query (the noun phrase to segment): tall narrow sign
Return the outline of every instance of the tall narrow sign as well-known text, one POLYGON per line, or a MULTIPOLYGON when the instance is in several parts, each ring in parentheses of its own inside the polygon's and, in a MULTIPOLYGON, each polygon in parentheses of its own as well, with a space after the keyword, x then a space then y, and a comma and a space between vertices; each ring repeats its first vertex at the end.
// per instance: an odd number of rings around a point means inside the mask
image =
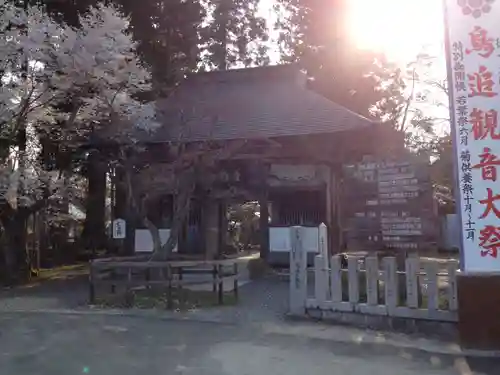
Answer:
POLYGON ((498 125, 498 113, 500 109, 500 31, 498 24, 500 17, 500 0, 445 0, 447 39, 447 53, 453 140, 455 144, 455 153, 457 169, 457 181, 460 199, 456 206, 461 212, 463 264, 464 271, 482 272, 500 271, 500 179, 498 175, 500 167, 500 129, 498 125))

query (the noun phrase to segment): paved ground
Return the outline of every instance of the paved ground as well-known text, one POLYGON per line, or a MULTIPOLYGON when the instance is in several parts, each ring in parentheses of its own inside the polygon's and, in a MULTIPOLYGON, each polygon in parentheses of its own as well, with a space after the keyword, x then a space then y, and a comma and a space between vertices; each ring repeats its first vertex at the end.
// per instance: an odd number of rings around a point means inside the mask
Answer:
POLYGON ((497 375, 499 363, 489 359, 469 360, 461 356, 436 354, 419 349, 399 347, 384 343, 384 336, 379 335, 379 342, 366 340, 363 332, 338 330, 334 327, 322 327, 321 335, 303 335, 310 330, 314 331, 319 327, 300 323, 290 330, 290 323, 256 324, 243 325, 137 317, 94 315, 80 315, 45 313, 23 314, 5 313, 0 315, 0 374, 11 375, 45 374, 58 375, 75 374, 124 375, 141 374, 244 375, 271 374, 302 375, 306 374, 373 375, 395 374, 400 375, 461 375, 476 374, 497 375))
POLYGON ((130 374, 255 375, 259 374, 286 375, 322 374, 335 375, 498 375, 500 371, 500 359, 466 359, 455 345, 394 334, 380 333, 308 322, 292 322, 282 319, 286 309, 287 283, 273 279, 254 282, 246 285, 241 289, 241 305, 194 312, 186 315, 158 311, 145 314, 134 310, 101 312, 84 308, 85 289, 74 289, 72 294, 46 290, 45 294, 32 292, 16 293, 4 293, 0 303, 0 375, 73 374, 126 375, 130 374))

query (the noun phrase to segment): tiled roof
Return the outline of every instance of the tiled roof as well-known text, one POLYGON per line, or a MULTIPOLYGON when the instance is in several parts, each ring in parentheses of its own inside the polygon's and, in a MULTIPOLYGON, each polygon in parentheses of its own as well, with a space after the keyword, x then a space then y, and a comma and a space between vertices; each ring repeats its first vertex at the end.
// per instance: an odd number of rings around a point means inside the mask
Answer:
POLYGON ((373 122, 305 88, 305 77, 294 64, 268 67, 232 70, 197 74, 190 77, 168 98, 156 104, 162 127, 155 133, 153 141, 192 141, 266 138, 287 136, 330 133, 372 126, 373 122))

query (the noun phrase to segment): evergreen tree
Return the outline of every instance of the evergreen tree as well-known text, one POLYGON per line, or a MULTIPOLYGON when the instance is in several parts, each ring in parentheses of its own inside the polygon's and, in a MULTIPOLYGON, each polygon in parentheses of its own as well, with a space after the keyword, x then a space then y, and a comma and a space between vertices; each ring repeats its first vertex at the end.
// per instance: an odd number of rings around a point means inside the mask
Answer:
POLYGON ((375 61, 384 61, 384 56, 368 51, 360 50, 353 45, 348 34, 346 22, 346 0, 278 0, 275 9, 278 16, 276 27, 279 31, 278 41, 282 60, 290 62, 298 62, 307 72, 310 79, 309 83, 311 88, 331 100, 367 117, 372 116, 370 109, 383 97, 379 91, 376 75, 372 74, 377 67, 375 61))
POLYGON ((244 67, 269 64, 267 40, 268 41, 268 32, 266 23, 264 18, 258 15, 259 0, 213 0, 206 3, 208 24, 202 31, 202 69, 207 70, 217 69, 222 70, 236 66, 246 66, 244 67))

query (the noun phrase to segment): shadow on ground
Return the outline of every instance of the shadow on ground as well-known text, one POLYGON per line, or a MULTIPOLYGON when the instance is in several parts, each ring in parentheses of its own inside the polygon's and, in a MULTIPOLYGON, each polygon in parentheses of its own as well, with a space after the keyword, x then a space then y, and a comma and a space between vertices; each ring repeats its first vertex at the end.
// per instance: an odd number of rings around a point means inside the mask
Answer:
POLYGON ((0 315, 0 355, 2 362, 0 373, 23 375, 39 373, 55 375, 64 374, 114 374, 127 375, 146 373, 151 375, 170 374, 211 375, 255 375, 259 374, 294 375, 314 374, 365 375, 497 375, 500 362, 495 359, 468 359, 458 355, 433 354, 424 350, 399 348, 381 343, 366 343, 355 339, 340 341, 330 338, 319 339, 287 332, 290 322, 280 323, 283 333, 270 332, 257 324, 224 324, 195 321, 167 320, 125 316, 4 313, 0 315))
POLYGON ((57 308, 70 309, 85 306, 88 300, 88 263, 59 267, 52 269, 41 270, 38 276, 32 280, 28 284, 9 288, 3 288, 0 292, 0 309, 32 310, 43 309, 53 309, 57 308))
MULTIPOLYGON (((13 311, 17 310, 30 311, 61 309, 84 309, 88 307, 89 299, 88 269, 86 264, 73 266, 63 267, 53 270, 45 270, 41 272, 39 277, 29 284, 12 288, 5 288, 0 291, 0 311, 13 311)), ((256 320, 269 317, 282 319, 287 310, 288 286, 287 281, 275 279, 261 279, 239 286, 239 304, 220 308, 208 308, 206 316, 233 322, 241 319, 256 320)), ((243 281, 248 281, 248 275, 242 274, 243 281)), ((103 291, 97 291, 97 296, 103 291)))
POLYGON ((372 375, 499 375, 500 358, 469 358, 460 354, 438 354, 439 342, 427 347, 425 340, 409 336, 307 322, 294 322, 283 319, 287 309, 288 284, 287 279, 272 277, 257 280, 240 287, 240 304, 194 311, 190 321, 182 321, 184 314, 175 320, 161 312, 148 316, 135 316, 87 314, 36 313, 42 310, 73 309, 87 313, 88 287, 86 273, 80 270, 63 277, 51 277, 43 282, 0 292, 0 356, 2 363, 0 373, 24 375, 36 373, 59 374, 76 373, 129 375, 142 372, 152 374, 252 375, 265 373, 295 375, 311 374, 372 375), (397 344, 398 340, 408 343, 408 347, 397 344), (34 312, 21 314, 17 310, 34 312))

